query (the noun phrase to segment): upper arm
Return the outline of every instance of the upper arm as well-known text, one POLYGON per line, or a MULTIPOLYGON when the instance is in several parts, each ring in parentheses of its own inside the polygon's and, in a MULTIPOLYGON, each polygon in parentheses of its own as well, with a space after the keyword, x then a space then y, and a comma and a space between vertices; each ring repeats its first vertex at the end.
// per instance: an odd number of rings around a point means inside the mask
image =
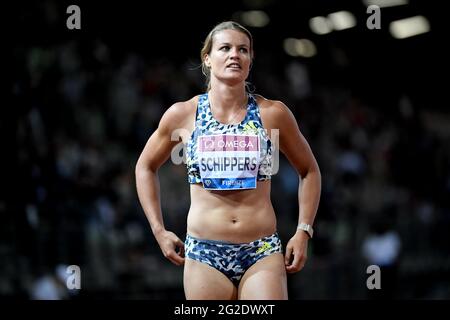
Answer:
POLYGON ((153 133, 148 140, 137 162, 137 167, 143 167, 155 171, 168 160, 172 150, 180 141, 179 136, 174 135, 177 129, 182 129, 183 122, 187 116, 187 111, 186 103, 180 102, 171 106, 163 115, 158 125, 158 127, 153 133))
POLYGON ((279 129, 279 145, 281 152, 285 155, 301 176, 305 176, 309 171, 318 170, 318 165, 311 149, 307 141, 301 132, 297 123, 297 121, 290 109, 284 104, 278 101, 274 101, 272 107, 273 110, 271 112, 273 121, 272 126, 279 129))

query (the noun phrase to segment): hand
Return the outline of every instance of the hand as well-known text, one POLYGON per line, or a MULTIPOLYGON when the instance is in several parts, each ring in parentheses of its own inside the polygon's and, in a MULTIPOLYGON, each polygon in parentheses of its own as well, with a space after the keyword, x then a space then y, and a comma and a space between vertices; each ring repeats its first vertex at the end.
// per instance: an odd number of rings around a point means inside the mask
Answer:
POLYGON ((172 232, 165 230, 159 233, 155 236, 158 243, 163 253, 164 257, 171 261, 174 265, 180 266, 184 264, 184 243, 172 232), (177 247, 180 249, 176 252, 177 247))
POLYGON ((304 266, 306 262, 307 258, 307 248, 309 237, 303 230, 299 230, 289 241, 286 247, 285 260, 285 264, 287 273, 295 273, 301 270, 304 266))

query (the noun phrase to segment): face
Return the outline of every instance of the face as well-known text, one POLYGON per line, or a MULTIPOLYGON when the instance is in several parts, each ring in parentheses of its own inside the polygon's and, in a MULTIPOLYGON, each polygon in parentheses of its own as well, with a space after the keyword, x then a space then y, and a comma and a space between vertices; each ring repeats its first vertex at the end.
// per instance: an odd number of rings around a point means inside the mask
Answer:
POLYGON ((210 53, 205 56, 205 64, 210 67, 211 73, 211 81, 214 78, 234 84, 245 81, 248 77, 251 60, 250 41, 246 34, 236 30, 223 30, 214 34, 213 39, 213 44, 210 53))

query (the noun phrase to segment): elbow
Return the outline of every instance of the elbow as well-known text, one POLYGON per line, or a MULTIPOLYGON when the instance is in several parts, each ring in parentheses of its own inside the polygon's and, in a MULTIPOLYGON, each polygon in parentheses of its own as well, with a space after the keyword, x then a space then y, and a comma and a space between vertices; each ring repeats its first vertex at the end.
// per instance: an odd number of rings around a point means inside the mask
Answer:
POLYGON ((137 178, 139 174, 142 170, 143 166, 141 158, 139 158, 136 163, 135 166, 135 175, 137 178))
POLYGON ((321 172, 318 164, 316 160, 314 163, 313 170, 316 174, 319 180, 321 180, 321 172))
POLYGON ((156 172, 156 170, 153 170, 153 166, 152 165, 149 161, 145 161, 141 156, 137 161, 135 167, 135 175, 136 179, 139 179, 140 177, 148 175, 149 173, 156 172))
POLYGON ((149 169, 149 166, 141 159, 143 158, 139 158, 136 163, 135 168, 135 175, 136 179, 139 179, 139 177, 146 173, 149 169))
POLYGON ((317 180, 320 185, 321 183, 322 178, 320 169, 318 164, 317 161, 314 161, 314 164, 312 166, 311 171, 314 172, 315 175, 317 180))
POLYGON ((313 170, 317 187, 318 192, 320 195, 321 191, 320 191, 322 188, 322 177, 320 169, 316 161, 315 162, 315 166, 314 164, 313 170))
POLYGON ((317 178, 317 180, 320 190, 322 186, 322 177, 321 172, 319 167, 317 165, 317 174, 316 172, 317 178))
POLYGON ((303 171, 300 171, 300 177, 303 179, 307 177, 314 177, 320 184, 321 182, 321 172, 319 167, 317 161, 313 160, 303 171))

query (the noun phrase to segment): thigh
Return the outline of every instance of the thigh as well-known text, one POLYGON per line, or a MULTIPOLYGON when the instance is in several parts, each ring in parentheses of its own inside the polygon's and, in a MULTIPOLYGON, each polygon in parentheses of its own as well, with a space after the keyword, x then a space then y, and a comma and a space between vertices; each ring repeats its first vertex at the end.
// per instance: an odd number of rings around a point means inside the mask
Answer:
POLYGON ((233 284, 223 273, 212 267, 204 263, 188 258, 185 258, 184 273, 183 278, 185 295, 187 300, 235 300, 237 297, 237 289, 233 284))
POLYGON ((240 300, 288 300, 287 285, 287 280, 283 255, 280 253, 274 253, 258 261, 247 270, 243 276, 239 285, 238 292, 238 296, 240 300))

